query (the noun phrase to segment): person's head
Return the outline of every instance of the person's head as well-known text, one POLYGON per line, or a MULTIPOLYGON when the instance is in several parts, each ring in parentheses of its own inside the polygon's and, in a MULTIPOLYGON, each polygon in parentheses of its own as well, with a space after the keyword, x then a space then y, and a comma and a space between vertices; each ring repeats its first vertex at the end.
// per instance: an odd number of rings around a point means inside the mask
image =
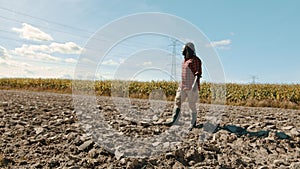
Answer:
POLYGON ((186 43, 183 47, 182 52, 182 56, 183 54, 185 58, 190 58, 195 55, 196 55, 195 50, 194 44, 191 42, 186 43))

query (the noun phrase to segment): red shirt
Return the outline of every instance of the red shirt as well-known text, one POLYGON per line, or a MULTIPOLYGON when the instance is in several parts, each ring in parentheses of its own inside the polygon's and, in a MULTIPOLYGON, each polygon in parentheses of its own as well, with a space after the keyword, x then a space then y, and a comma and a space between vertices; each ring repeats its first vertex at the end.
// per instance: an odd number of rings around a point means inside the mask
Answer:
MULTIPOLYGON (((191 57, 193 58, 189 58, 187 59, 185 58, 183 63, 182 64, 182 77, 181 88, 184 90, 191 90, 196 74, 202 75, 202 65, 201 60, 196 56, 191 57)), ((200 82, 199 78, 197 82, 198 86, 198 90, 200 90, 200 82)))

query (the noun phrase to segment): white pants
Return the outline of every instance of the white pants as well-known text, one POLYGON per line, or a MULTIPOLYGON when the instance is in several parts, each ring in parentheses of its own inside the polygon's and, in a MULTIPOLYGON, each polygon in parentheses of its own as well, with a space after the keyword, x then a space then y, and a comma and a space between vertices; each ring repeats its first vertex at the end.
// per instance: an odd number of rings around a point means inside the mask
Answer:
POLYGON ((180 109, 181 107, 181 105, 187 98, 189 107, 191 109, 192 113, 196 113, 197 112, 196 105, 197 102, 199 98, 198 90, 192 91, 194 90, 182 90, 180 86, 177 90, 175 100, 175 109, 178 108, 180 109))

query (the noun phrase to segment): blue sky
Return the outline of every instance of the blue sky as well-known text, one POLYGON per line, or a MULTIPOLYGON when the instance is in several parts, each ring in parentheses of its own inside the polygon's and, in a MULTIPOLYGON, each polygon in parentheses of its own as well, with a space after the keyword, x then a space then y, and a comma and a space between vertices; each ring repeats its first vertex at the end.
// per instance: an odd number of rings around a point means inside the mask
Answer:
MULTIPOLYGON (((246 1, 235 0, 211 1, 196 0, 192 1, 156 0, 130 0, 126 1, 118 0, 107 1, 97 0, 63 0, 49 1, 21 0, 0 1, 0 77, 44 77, 67 78, 73 77, 76 62, 89 39, 99 29, 112 21, 130 14, 145 12, 157 12, 168 13, 184 19, 193 24, 203 32, 213 44, 222 64, 227 82, 248 83, 252 82, 252 76, 256 77, 256 82, 263 83, 300 83, 300 54, 299 50, 300 28, 300 13, 299 8, 300 2, 296 0, 280 1, 273 1, 269 0, 263 1, 256 0, 246 1)), ((112 51, 111 56, 104 62, 108 68, 102 72, 107 73, 107 79, 119 64, 126 63, 117 53, 123 53, 139 49, 127 47, 133 44, 132 40, 116 51, 112 51)), ((162 42, 162 50, 173 52, 171 47, 162 42)), ((209 81, 206 72, 202 79, 209 81)), ((159 39, 164 42, 169 41, 164 38, 159 39)), ((179 54, 177 60, 181 62, 179 54)), ((176 48, 180 53, 180 47, 176 48)), ((140 43, 140 48, 144 47, 140 43)), ((148 80, 151 75, 147 75, 148 80)), ((157 39, 153 38, 151 42, 157 39)), ((148 39, 144 38, 139 41, 148 39)))

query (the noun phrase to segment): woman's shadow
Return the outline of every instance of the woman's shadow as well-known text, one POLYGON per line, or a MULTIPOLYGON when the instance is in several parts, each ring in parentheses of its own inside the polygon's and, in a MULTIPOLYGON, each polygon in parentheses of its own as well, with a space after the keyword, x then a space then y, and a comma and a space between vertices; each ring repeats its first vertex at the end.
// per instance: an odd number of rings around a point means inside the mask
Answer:
MULTIPOLYGON (((268 137, 270 132, 270 130, 262 130, 254 132, 248 131, 246 130, 248 129, 239 126, 233 125, 226 125, 222 126, 209 123, 204 123, 206 124, 199 124, 194 127, 197 128, 204 128, 204 130, 210 132, 215 133, 221 130, 225 130, 231 133, 233 133, 240 137, 244 135, 251 137, 268 137)), ((276 134, 277 139, 291 139, 291 137, 285 133, 283 132, 281 132, 275 131, 275 136, 276 134)))

